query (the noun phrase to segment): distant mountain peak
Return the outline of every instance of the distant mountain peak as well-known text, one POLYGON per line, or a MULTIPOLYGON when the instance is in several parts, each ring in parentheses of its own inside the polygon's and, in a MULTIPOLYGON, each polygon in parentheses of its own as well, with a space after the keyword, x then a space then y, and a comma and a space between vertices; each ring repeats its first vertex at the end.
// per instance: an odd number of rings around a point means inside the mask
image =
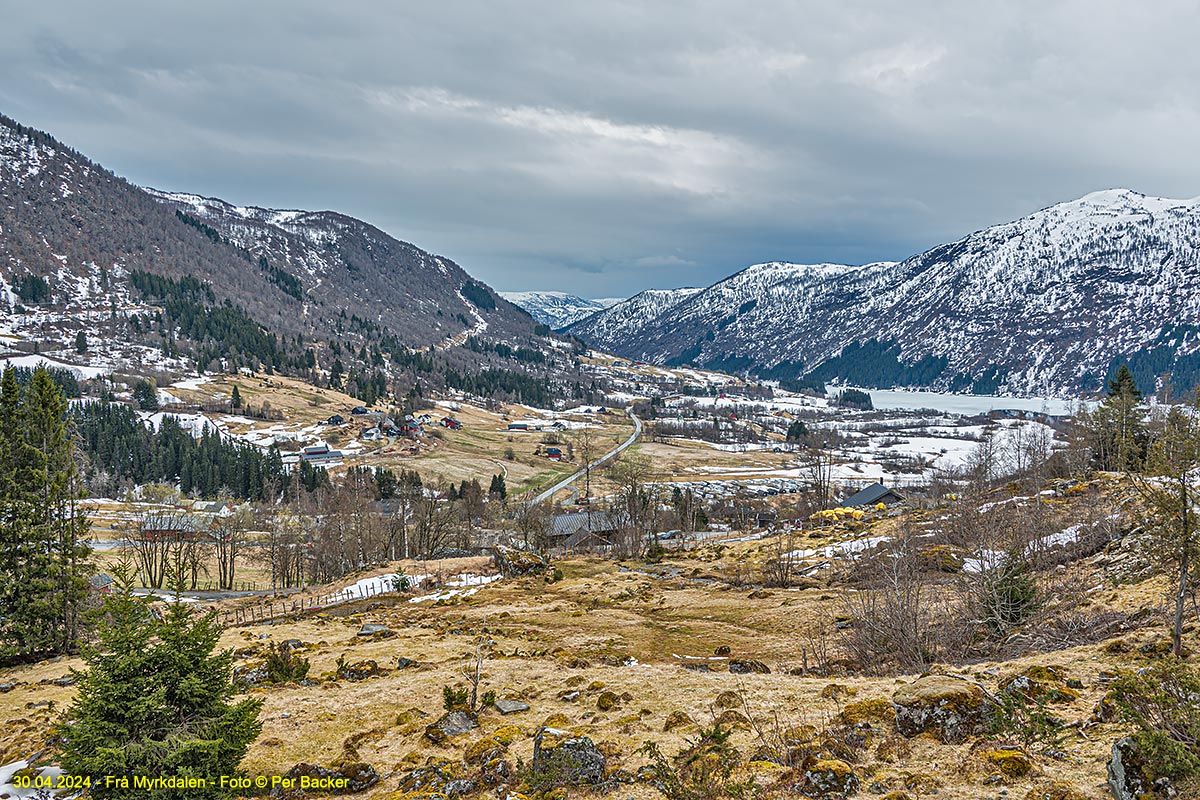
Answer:
POLYGON ((499 292, 502 297, 525 310, 538 322, 548 325, 554 329, 561 329, 623 300, 620 299, 587 299, 561 291, 549 290, 533 290, 535 291, 499 292))

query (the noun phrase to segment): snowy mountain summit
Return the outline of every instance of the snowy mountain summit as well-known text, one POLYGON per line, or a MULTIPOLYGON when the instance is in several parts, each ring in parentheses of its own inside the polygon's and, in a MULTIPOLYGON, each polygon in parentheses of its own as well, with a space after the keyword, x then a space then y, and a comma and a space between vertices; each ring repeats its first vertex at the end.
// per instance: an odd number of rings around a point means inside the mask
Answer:
POLYGON ((1128 362, 1147 391, 1167 372, 1177 388, 1200 384, 1200 199, 1174 200, 1147 196, 1124 188, 1093 193, 969 235, 902 261, 855 265, 757 264, 663 308, 647 307, 642 315, 623 303, 570 327, 572 333, 623 356, 667 364, 692 363, 718 368, 748 370, 764 377, 838 379, 870 386, 914 386, 982 392, 1079 394, 1097 390, 1120 363, 1128 362))
POLYGON ((553 329, 560 329, 622 301, 622 298, 596 299, 587 299, 563 292, 555 291, 526 291, 522 292, 498 292, 503 298, 527 311, 537 322, 548 325, 553 329))

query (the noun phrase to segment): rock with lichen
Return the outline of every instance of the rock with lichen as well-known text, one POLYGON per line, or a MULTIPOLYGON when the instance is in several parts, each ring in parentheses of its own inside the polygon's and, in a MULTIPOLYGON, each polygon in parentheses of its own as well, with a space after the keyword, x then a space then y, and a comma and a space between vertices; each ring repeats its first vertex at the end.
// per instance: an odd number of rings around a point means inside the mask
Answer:
POLYGON ((945 743, 958 743, 971 736, 982 734, 996 714, 996 705, 978 685, 941 675, 926 675, 904 686, 894 693, 892 700, 896 715, 896 728, 902 735, 911 737, 929 731, 945 743))
POLYGON ((460 711, 449 711, 425 729, 425 737, 436 744, 441 744, 453 738, 478 728, 478 723, 474 717, 466 712, 460 711))
POLYGON ((493 561, 496 568, 501 574, 507 577, 530 575, 545 572, 549 566, 548 560, 535 553, 504 545, 497 545, 493 550, 493 561))
POLYGON ((535 736, 531 769, 552 786, 596 785, 603 781, 606 767, 605 756, 589 737, 573 735, 565 731, 551 728, 541 728, 535 736))
POLYGON ((1009 695, 1022 697, 1029 701, 1045 703, 1063 703, 1073 701, 1080 696, 1080 692, 1068 684, 1070 680, 1064 670, 1058 667, 1034 665, 1001 681, 1000 690, 1009 695))
POLYGON ((847 762, 835 759, 810 758, 805 762, 802 772, 803 780, 796 788, 800 793, 812 798, 843 798, 856 792, 859 786, 859 778, 847 762))

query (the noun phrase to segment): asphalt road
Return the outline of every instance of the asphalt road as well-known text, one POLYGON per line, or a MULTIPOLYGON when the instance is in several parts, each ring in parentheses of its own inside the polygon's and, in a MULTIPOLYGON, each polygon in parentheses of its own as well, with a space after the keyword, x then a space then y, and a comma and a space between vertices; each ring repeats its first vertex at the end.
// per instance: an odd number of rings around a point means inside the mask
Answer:
MULTIPOLYGON (((606 462, 618 455, 632 445, 641 435, 643 428, 641 420, 634 415, 628 408, 626 413, 634 423, 634 431, 628 439, 611 451, 596 459, 589 466, 593 468, 606 462)), ((588 467, 584 467, 536 496, 531 502, 537 504, 548 500, 557 492, 569 486, 586 473, 588 467)))

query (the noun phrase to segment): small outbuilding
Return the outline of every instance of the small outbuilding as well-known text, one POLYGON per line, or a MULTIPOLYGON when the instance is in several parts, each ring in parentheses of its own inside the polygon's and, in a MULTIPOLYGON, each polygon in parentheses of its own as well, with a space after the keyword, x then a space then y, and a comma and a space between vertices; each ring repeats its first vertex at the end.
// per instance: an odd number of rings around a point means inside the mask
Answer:
POLYGON ((897 490, 881 483, 875 482, 854 493, 842 501, 842 506, 851 508, 866 506, 873 506, 881 503, 886 506, 890 507, 904 503, 906 499, 904 495, 897 490))

